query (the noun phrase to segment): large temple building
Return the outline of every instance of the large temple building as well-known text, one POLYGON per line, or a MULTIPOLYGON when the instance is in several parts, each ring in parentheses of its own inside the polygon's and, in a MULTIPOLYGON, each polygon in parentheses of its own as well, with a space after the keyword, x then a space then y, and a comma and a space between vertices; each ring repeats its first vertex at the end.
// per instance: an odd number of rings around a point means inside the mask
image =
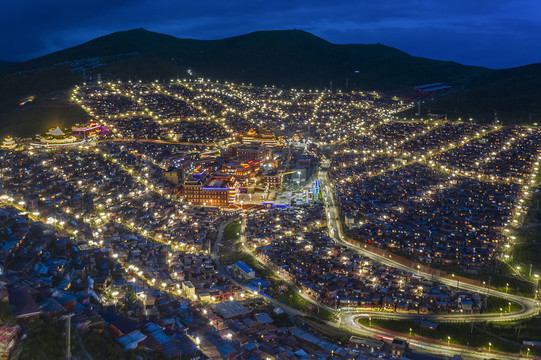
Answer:
POLYGON ((15 149, 17 145, 13 139, 8 135, 4 140, 1 146, 0 147, 3 149, 7 150, 11 150, 15 149))
POLYGON ((242 143, 245 144, 255 144, 269 146, 278 146, 282 145, 282 141, 270 134, 258 134, 255 130, 251 129, 245 134, 241 135, 242 143))
POLYGON ((65 133, 58 127, 51 129, 43 136, 38 136, 35 142, 32 142, 31 145, 37 147, 56 147, 77 146, 83 144, 84 140, 81 140, 74 136, 65 133))
POLYGON ((258 174, 259 174, 261 165, 261 161, 250 161, 245 162, 233 161, 223 164, 221 168, 221 172, 228 175, 232 175, 238 180, 241 185, 245 185, 249 183, 249 181, 255 179, 258 174))
POLYGON ((227 207, 233 205, 237 201, 240 187, 234 176, 228 175, 218 176, 214 176, 204 173, 193 173, 185 180, 179 195, 187 202, 197 205, 210 206, 227 207))
POLYGON ((77 125, 72 127, 72 135, 81 139, 85 140, 96 137, 101 136, 108 132, 108 128, 103 127, 102 125, 96 122, 90 122, 89 124, 81 125, 77 125))

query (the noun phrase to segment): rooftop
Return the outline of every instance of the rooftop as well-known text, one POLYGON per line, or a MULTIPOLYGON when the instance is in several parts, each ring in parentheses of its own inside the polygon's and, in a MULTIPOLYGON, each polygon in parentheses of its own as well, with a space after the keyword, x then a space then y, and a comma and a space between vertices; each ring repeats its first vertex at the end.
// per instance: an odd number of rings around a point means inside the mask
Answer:
POLYGON ((246 315, 250 313, 245 307, 236 301, 232 301, 222 302, 215 305, 216 310, 223 318, 228 319, 232 318, 246 315))

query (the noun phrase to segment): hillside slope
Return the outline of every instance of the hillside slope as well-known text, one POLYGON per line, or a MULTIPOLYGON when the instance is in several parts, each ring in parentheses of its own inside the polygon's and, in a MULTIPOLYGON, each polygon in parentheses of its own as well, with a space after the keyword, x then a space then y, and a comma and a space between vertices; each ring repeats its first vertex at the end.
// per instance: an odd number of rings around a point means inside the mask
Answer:
POLYGON ((11 65, 15 65, 16 63, 8 61, 0 60, 0 68, 3 67, 9 66, 11 65))
MULTIPOLYGON (((197 75, 220 80, 242 81, 260 84, 271 83, 277 86, 294 87, 329 87, 332 80, 333 87, 345 90, 347 81, 348 88, 357 88, 383 90, 409 86, 432 81, 458 81, 488 71, 484 68, 467 66, 452 62, 446 62, 414 57, 393 48, 382 45, 339 45, 330 43, 309 33, 300 30, 282 31, 262 31, 226 39, 205 41, 177 38, 140 29, 136 29, 107 35, 74 47, 28 61, 17 67, 19 72, 82 59, 100 59, 100 65, 93 68, 96 72, 108 73, 108 65, 136 58, 139 63, 151 62, 157 58, 170 64, 170 71, 153 70, 157 77, 168 77, 174 69, 184 76, 189 68, 197 75)), ((121 77, 148 76, 132 73, 130 65, 124 73, 117 68, 113 75, 121 77)))
MULTIPOLYGON (((77 46, 24 62, 0 67, 0 134, 15 123, 33 133, 38 129, 30 118, 40 117, 35 104, 47 105, 48 101, 56 102, 58 111, 49 115, 67 123, 80 120, 81 114, 68 107, 66 90, 85 80, 96 79, 99 73, 102 79, 165 80, 176 77, 187 78, 189 69, 195 76, 228 81, 251 83, 258 85, 270 84, 281 87, 353 90, 357 89, 390 90, 409 88, 414 85, 433 82, 447 82, 455 85, 456 93, 447 99, 438 100, 433 111, 440 110, 459 115, 458 107, 464 113, 473 113, 474 109, 493 112, 493 106, 496 102, 503 113, 514 110, 512 97, 501 97, 501 88, 516 89, 515 83, 530 77, 536 80, 541 72, 537 66, 518 68, 498 71, 411 56, 399 50, 379 44, 365 45, 356 44, 342 45, 333 44, 304 31, 262 31, 219 40, 204 40, 182 39, 141 29, 136 29, 107 35, 77 46), (18 102, 31 95, 36 96, 36 102, 21 109, 18 102), (485 104, 480 108, 474 99, 480 97, 485 104), (29 109, 31 116, 24 116, 29 109)), ((516 94, 522 94, 519 86, 516 94)), ((538 112, 534 105, 531 111, 538 112)))
POLYGON ((461 88, 425 106, 423 110, 442 114, 446 113, 453 118, 473 118, 477 121, 484 122, 494 121, 494 111, 496 111, 498 119, 506 124, 541 123, 541 64, 533 64, 515 68, 492 71, 473 79, 461 88))

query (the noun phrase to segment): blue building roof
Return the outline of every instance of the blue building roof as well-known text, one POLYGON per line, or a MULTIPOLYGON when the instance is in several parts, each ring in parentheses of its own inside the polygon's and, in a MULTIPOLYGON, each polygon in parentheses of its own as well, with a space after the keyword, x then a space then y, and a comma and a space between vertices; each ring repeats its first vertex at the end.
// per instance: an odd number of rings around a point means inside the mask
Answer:
POLYGON ((237 351, 236 347, 234 346, 230 343, 225 343, 217 348, 221 355, 227 358, 236 353, 237 351))
POLYGON ((273 321, 271 317, 266 313, 259 313, 254 315, 258 322, 262 324, 272 323, 273 321))
POLYGON ((443 83, 430 83, 432 84, 427 84, 415 86, 416 89, 424 89, 433 87, 443 85, 443 83))
POLYGON ((441 85, 443 86, 438 86, 426 88, 421 89, 426 92, 431 92, 436 91, 443 90, 451 88, 451 86, 441 85))
POLYGON ((248 274, 249 273, 254 271, 252 268, 242 261, 238 261, 234 263, 236 264, 235 265, 244 272, 248 274))

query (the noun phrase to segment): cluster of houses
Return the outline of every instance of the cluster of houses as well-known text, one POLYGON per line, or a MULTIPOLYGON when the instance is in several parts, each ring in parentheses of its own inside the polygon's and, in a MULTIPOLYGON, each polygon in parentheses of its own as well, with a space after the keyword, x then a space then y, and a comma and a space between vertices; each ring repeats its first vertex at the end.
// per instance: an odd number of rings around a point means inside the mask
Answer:
POLYGON ((303 293, 330 307, 376 309, 400 312, 418 313, 481 312, 485 303, 485 298, 475 293, 459 292, 412 273, 387 266, 364 257, 355 251, 339 245, 326 235, 323 207, 318 203, 310 205, 253 212, 248 215, 246 231, 247 245, 254 250, 255 255, 278 273, 294 282, 303 293))
MULTIPOLYGON (((170 358, 211 359, 309 359, 315 356, 321 359, 370 359, 382 349, 364 349, 360 344, 371 340, 355 338, 351 343, 341 345, 315 333, 277 307, 262 299, 239 296, 226 280, 217 276, 210 261, 202 254, 186 254, 172 258, 158 246, 143 246, 144 240, 130 235, 121 236, 117 241, 126 245, 122 248, 108 244, 104 247, 90 245, 79 239, 56 230, 53 226, 33 221, 14 207, 0 207, 0 225, 3 248, 2 254, 8 261, 0 280, 0 306, 7 303, 14 316, 0 325, 0 357, 7 358, 26 333, 29 325, 45 318, 60 323, 65 322, 67 314, 72 330, 84 339, 93 334, 110 338, 120 351, 158 352, 170 358), (168 285, 157 285, 164 280, 158 276, 168 265, 177 270, 177 279, 183 282, 177 296, 168 285), (152 270, 159 280, 154 283, 145 281, 135 273, 133 265, 152 270), (220 299, 204 298, 221 295, 220 299)), ((86 348, 88 354, 103 354, 103 349, 86 348)), ((114 242, 115 234, 107 234, 106 238, 114 242)), ((389 358, 389 352, 379 357, 389 358)), ((81 347, 74 343, 72 349, 81 347)))
POLYGON ((493 268, 493 259, 501 255, 507 229, 517 211, 526 211, 524 198, 528 196, 528 186, 539 165, 538 159, 541 148, 541 138, 537 130, 518 126, 504 128, 465 123, 405 123, 393 121, 376 127, 366 134, 351 140, 334 154, 328 178, 335 179, 334 189, 346 227, 346 233, 354 239, 406 255, 414 260, 443 267, 459 267, 468 272, 488 271, 493 268))
POLYGON ((350 341, 343 344, 338 344, 322 337, 309 330, 305 325, 298 323, 279 308, 258 300, 240 302, 233 301, 220 303, 209 309, 202 310, 208 318, 213 331, 200 331, 197 336, 204 353, 210 357, 214 354, 226 359, 267 359, 280 360, 327 359, 370 359, 381 358, 386 359, 392 357, 390 347, 384 348, 382 343, 380 347, 373 348, 359 347, 359 344, 370 343, 369 339, 355 337, 350 341))
POLYGON ((229 83, 220 83, 200 80, 149 83, 133 82, 103 82, 76 87, 72 98, 91 115, 111 128, 114 136, 128 138, 156 138, 205 143, 231 139, 233 135, 247 132, 251 129, 266 130, 275 133, 297 134, 314 142, 327 143, 341 139, 351 134, 351 120, 363 119, 356 130, 361 130, 359 126, 370 126, 410 106, 394 100, 385 99, 374 93, 340 93, 293 90, 285 90, 268 87, 241 86, 229 83))

